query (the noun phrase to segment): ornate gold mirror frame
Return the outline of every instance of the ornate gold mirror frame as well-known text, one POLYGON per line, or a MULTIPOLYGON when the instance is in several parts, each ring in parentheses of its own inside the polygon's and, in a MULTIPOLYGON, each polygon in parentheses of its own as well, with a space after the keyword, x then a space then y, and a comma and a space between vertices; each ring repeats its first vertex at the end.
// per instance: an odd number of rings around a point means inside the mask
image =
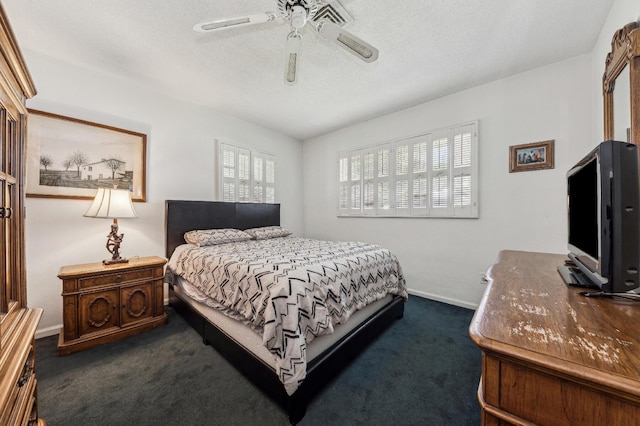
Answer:
POLYGON ((636 22, 632 22, 620 29, 614 34, 611 45, 611 49, 606 58, 603 79, 604 114, 604 140, 616 139, 640 144, 640 28, 636 22), (621 77, 618 83, 618 90, 615 91, 617 77, 621 77))

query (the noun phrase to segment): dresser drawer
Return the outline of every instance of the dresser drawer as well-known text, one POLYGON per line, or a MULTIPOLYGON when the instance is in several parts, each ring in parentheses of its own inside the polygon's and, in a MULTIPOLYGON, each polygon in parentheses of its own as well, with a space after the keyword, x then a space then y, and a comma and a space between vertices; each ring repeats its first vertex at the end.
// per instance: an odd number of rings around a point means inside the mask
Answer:
POLYGON ((35 374, 31 373, 28 378, 19 389, 14 405, 7 424, 10 425, 28 425, 30 421, 37 419, 37 414, 35 410, 35 397, 36 381, 35 374))
POLYGON ((124 283, 140 280, 154 278, 154 268, 144 268, 130 271, 115 272, 101 275, 96 275, 79 279, 79 285, 80 289, 85 289, 93 287, 124 283))
MULTIPOLYGON (((14 380, 9 385, 7 402, 0 411, 0 424, 5 425, 27 425, 29 421, 37 419, 37 414, 35 410, 35 391, 36 387, 35 366, 35 362, 33 346, 29 346, 28 356, 22 363, 18 374, 12 375, 14 380)), ((14 370, 17 374, 19 370, 14 370)))

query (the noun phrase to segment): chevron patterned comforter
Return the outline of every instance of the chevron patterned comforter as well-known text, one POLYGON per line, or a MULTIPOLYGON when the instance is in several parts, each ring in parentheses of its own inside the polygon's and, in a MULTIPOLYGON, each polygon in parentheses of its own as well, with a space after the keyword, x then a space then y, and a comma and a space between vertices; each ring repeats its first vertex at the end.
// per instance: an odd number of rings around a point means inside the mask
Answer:
POLYGON ((288 394, 292 395, 306 376, 306 345, 317 336, 332 333, 335 325, 346 322, 352 313, 372 302, 391 294, 407 297, 405 281, 398 260, 390 251, 379 246, 358 242, 333 242, 290 237, 256 240, 203 247, 187 244, 178 247, 170 260, 167 270, 167 281, 171 283, 173 276, 180 276, 195 286, 198 290, 214 300, 214 305, 249 324, 262 333, 263 343, 276 357, 276 371, 288 394))

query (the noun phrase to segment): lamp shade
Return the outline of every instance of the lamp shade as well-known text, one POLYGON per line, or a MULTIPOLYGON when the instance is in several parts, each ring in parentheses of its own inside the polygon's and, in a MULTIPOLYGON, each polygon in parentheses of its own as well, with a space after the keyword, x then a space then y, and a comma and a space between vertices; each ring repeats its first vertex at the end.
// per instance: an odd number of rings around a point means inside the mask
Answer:
POLYGON ((91 205, 84 215, 85 217, 100 218, 135 218, 137 215, 134 209, 130 194, 130 191, 122 189, 106 188, 98 188, 97 193, 91 205))

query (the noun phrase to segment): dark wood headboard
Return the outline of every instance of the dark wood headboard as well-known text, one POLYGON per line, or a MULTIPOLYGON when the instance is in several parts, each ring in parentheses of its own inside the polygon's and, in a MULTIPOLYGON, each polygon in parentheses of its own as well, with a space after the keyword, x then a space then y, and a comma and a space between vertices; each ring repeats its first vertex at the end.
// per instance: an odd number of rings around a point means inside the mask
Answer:
POLYGON ((184 233, 192 230, 207 229, 233 228, 242 230, 256 227, 280 225, 280 204, 219 202, 213 201, 195 201, 165 200, 165 232, 166 254, 168 259, 178 245, 184 244, 184 233))

